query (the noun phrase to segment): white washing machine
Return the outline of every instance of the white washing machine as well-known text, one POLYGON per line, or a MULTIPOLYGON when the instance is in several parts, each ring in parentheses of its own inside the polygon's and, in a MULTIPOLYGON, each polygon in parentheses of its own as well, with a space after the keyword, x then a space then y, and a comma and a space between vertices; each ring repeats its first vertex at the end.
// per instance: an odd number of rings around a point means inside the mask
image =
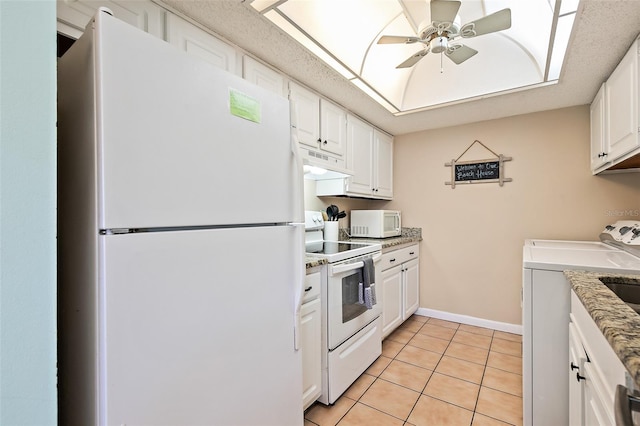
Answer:
POLYGON ((570 287, 562 272, 566 270, 581 270, 598 272, 640 274, 640 221, 620 221, 606 227, 600 235, 600 241, 526 240, 523 249, 523 281, 522 294, 523 318, 523 425, 569 425, 569 385, 566 371, 568 359, 568 327, 570 307, 570 287))

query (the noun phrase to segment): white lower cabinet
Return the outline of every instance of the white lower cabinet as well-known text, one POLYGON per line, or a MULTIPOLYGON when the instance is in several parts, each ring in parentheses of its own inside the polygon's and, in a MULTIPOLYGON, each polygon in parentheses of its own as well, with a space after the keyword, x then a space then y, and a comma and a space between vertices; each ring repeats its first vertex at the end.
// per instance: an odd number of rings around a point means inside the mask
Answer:
POLYGON ((404 248, 384 253, 378 267, 376 279, 378 288, 376 292, 381 292, 382 308, 382 327, 383 338, 387 336, 415 312, 419 306, 419 247, 417 243, 404 248))
POLYGON ((305 293, 301 310, 301 346, 303 363, 303 408, 305 409, 318 399, 322 390, 321 363, 321 301, 320 297, 321 275, 320 268, 314 268, 307 272, 305 280, 305 293))
POLYGON ((569 361, 567 369, 569 370, 569 418, 571 426, 616 425, 614 410, 615 391, 618 384, 626 385, 626 369, 575 293, 571 290, 571 309, 569 329, 569 361))

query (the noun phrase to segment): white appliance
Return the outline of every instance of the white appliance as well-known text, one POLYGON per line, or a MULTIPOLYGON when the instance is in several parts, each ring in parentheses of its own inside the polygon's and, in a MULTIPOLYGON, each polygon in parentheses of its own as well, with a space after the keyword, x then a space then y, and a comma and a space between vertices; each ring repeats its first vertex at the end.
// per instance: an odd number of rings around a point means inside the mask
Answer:
POLYGON ((640 273, 640 259, 637 250, 640 246, 640 238, 631 236, 640 234, 640 221, 633 221, 633 225, 620 221, 605 228, 600 236, 601 241, 586 241, 526 240, 523 249, 523 419, 525 425, 569 424, 569 378, 567 373, 569 337, 568 326, 570 307, 570 287, 563 274, 563 270, 580 270, 610 273, 640 273), (558 324, 568 324, 560 328, 558 324))
POLYGON ((324 224, 321 212, 306 211, 306 250, 308 255, 316 256, 326 259, 328 263, 326 280, 322 283, 321 294, 323 319, 322 366, 322 394, 318 400, 325 404, 333 404, 364 371, 381 355, 382 329, 381 318, 381 291, 377 291, 378 302, 367 307, 363 300, 362 291, 365 263, 370 259, 374 269, 381 256, 381 245, 377 243, 363 243, 324 241, 322 237, 324 224))
POLYGON ((58 64, 60 276, 59 281, 59 392, 61 425, 102 425, 302 425, 302 368, 296 338, 304 278, 302 168, 291 140, 288 101, 191 56, 111 16, 102 8, 58 64))
POLYGON ((401 235, 401 212, 393 210, 351 210, 350 228, 351 236, 354 237, 377 238, 386 238, 401 235))

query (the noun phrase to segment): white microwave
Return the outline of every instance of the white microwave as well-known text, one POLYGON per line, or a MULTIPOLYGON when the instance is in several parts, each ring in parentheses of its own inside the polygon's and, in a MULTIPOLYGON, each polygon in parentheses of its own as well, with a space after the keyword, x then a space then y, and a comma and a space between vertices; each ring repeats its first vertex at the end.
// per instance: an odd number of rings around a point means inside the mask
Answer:
POLYGON ((401 212, 393 210, 352 210, 350 222, 351 237, 382 238, 397 236, 401 235, 401 212))

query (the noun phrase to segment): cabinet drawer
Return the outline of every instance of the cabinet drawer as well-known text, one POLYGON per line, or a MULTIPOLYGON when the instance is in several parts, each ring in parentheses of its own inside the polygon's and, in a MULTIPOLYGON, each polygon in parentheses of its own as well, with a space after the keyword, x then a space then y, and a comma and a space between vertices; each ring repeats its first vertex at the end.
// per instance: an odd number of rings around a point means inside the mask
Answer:
POLYGON ((383 254, 380 263, 380 267, 382 271, 401 264, 413 259, 417 259, 419 256, 419 248, 418 244, 416 244, 400 249, 391 251, 383 254))
POLYGON ((321 277, 320 271, 315 273, 307 274, 305 278, 304 289, 303 304, 316 298, 320 295, 321 277))

